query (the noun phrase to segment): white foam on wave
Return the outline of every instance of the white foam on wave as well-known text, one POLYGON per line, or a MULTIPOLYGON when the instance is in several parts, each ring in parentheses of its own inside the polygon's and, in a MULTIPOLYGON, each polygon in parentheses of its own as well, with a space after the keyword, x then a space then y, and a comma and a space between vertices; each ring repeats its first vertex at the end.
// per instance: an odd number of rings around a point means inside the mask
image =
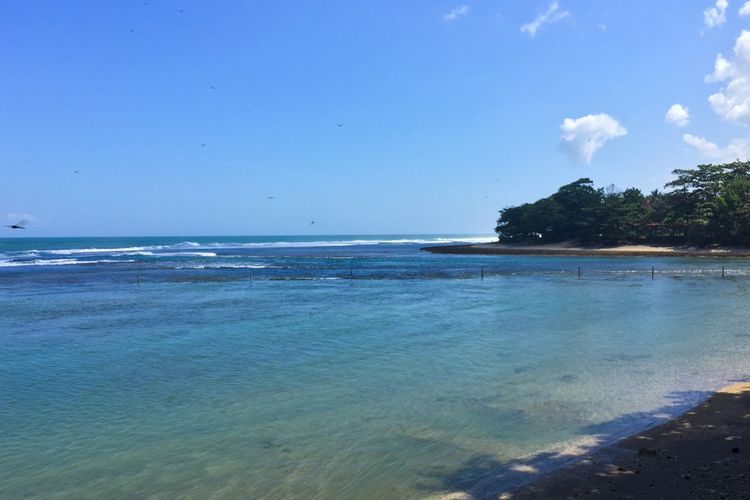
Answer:
POLYGON ((89 254, 112 253, 132 253, 141 251, 145 251, 148 247, 126 247, 124 248, 93 248, 71 249, 49 250, 33 250, 33 252, 41 252, 53 255, 66 255, 89 254))
POLYGON ((217 254, 213 252, 161 252, 159 253, 154 253, 153 256, 160 257, 217 257, 217 254))
POLYGON ((338 247, 372 245, 385 245, 418 244, 422 245, 460 243, 470 244, 481 243, 488 243, 496 241, 496 237, 491 237, 467 237, 445 238, 441 237, 428 239, 413 238, 393 239, 363 239, 341 240, 293 241, 256 242, 238 243, 228 243, 218 242, 205 245, 211 248, 224 248, 228 249, 237 248, 303 248, 326 247, 338 247))
MULTIPOLYGON (((15 255, 14 254, 12 258, 18 259, 19 258, 30 258, 28 259, 36 258, 40 257, 40 253, 38 251, 30 250, 32 251, 23 252, 15 255)), ((4 256, 7 257, 11 257, 9 256, 4 256)))
POLYGON ((255 269, 276 268, 280 266, 275 266, 256 264, 198 264, 200 265, 184 266, 177 266, 176 269, 255 269))
POLYGON ((94 247, 65 249, 43 250, 30 250, 29 253, 43 253, 55 255, 101 254, 101 253, 124 254, 135 254, 140 252, 144 255, 150 255, 161 250, 174 250, 200 248, 201 246, 198 242, 187 241, 171 245, 159 245, 105 248, 94 247))
POLYGON ((163 252, 141 251, 136 252, 131 252, 115 253, 111 255, 116 257, 121 256, 137 256, 160 257, 215 257, 218 255, 213 252, 163 252))
MULTIPOLYGON (((40 252, 52 255, 78 255, 101 254, 110 254, 115 257, 122 256, 144 256, 167 257, 216 257, 217 253, 211 252, 181 251, 159 251, 172 249, 177 250, 182 247, 176 245, 172 246, 160 246, 138 247, 114 248, 93 248, 52 250, 42 251, 35 250, 30 252, 28 256, 35 257, 40 256, 40 252)), ((23 257, 26 255, 19 255, 15 257, 23 257)), ((194 245, 187 248, 196 248, 194 245)))
POLYGON ((119 263, 136 262, 133 260, 115 260, 109 259, 87 260, 79 260, 72 258, 66 259, 37 259, 24 261, 0 260, 0 267, 13 267, 36 266, 55 266, 78 265, 89 265, 105 263, 119 263))
POLYGON ((109 254, 115 256, 138 255, 142 256, 171 257, 183 256, 190 257, 213 257, 217 255, 211 252, 200 252, 182 251, 201 249, 209 250, 226 249, 281 248, 347 247, 369 245, 400 245, 415 244, 424 245, 462 243, 467 244, 486 243, 495 241, 496 237, 486 236, 459 236, 453 237, 437 236, 433 238, 371 238, 360 238, 345 240, 332 240, 294 241, 290 240, 282 241, 234 242, 214 242, 202 244, 194 241, 186 241, 169 245, 157 245, 105 248, 94 247, 46 250, 31 250, 14 255, 6 253, 5 257, 30 258, 38 257, 43 254, 64 256, 109 254))

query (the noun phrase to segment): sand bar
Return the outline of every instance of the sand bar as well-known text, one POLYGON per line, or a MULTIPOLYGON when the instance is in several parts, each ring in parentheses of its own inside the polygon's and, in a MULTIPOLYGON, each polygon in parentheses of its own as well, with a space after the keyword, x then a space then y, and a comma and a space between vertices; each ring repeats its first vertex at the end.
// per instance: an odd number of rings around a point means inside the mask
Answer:
POLYGON ((605 247, 588 247, 562 243, 558 244, 526 245, 491 243, 460 245, 447 245, 424 247, 422 250, 438 254, 508 255, 543 255, 566 256, 645 256, 678 257, 750 257, 750 248, 706 247, 665 246, 645 245, 625 245, 605 247))

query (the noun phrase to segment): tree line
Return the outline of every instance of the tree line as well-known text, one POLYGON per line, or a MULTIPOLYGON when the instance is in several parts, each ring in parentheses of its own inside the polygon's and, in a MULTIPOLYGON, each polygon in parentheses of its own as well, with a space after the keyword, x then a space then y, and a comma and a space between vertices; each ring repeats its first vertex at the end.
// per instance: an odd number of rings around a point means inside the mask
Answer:
POLYGON ((655 190, 646 195, 636 188, 620 190, 612 186, 605 188, 595 188, 591 179, 583 178, 559 188, 556 193, 533 202, 501 209, 495 230, 501 242, 526 242, 549 243, 567 241, 576 241, 582 244, 595 245, 634 243, 658 243, 704 245, 714 244, 750 246, 750 161, 733 163, 700 165, 693 169, 678 169, 673 171, 674 179, 665 185, 666 191, 655 190))

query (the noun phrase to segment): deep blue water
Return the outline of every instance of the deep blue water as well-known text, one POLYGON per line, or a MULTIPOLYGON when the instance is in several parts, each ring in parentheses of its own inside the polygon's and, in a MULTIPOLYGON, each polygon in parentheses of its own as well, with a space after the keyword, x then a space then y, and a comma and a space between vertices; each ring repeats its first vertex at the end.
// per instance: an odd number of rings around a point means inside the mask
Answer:
POLYGON ((536 472, 563 462, 587 447, 611 440, 675 414, 723 384, 750 376, 747 304, 750 297, 750 261, 670 258, 597 258, 433 255, 418 250, 426 243, 466 240, 464 237, 396 236, 8 239, 0 241, 0 497, 309 498, 421 498, 469 490, 486 481, 506 487, 536 472))

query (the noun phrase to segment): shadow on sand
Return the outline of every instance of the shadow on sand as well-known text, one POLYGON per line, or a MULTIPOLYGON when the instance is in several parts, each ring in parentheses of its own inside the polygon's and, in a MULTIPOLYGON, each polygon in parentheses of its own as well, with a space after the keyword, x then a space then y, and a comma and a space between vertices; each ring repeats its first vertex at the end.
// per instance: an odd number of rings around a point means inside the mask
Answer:
POLYGON ((514 490, 537 479, 543 474, 575 462, 595 451, 606 456, 607 446, 629 435, 664 423, 686 411, 712 396, 713 392, 703 391, 681 391, 668 394, 669 403, 652 411, 628 413, 609 421, 581 427, 577 433, 585 444, 574 446, 568 449, 540 453, 524 458, 507 461, 502 461, 490 455, 478 454, 461 464, 458 468, 450 469, 439 467, 426 471, 418 482, 418 487, 428 496, 447 492, 458 492, 447 496, 447 498, 469 498, 474 499, 497 498, 500 493, 514 490))

